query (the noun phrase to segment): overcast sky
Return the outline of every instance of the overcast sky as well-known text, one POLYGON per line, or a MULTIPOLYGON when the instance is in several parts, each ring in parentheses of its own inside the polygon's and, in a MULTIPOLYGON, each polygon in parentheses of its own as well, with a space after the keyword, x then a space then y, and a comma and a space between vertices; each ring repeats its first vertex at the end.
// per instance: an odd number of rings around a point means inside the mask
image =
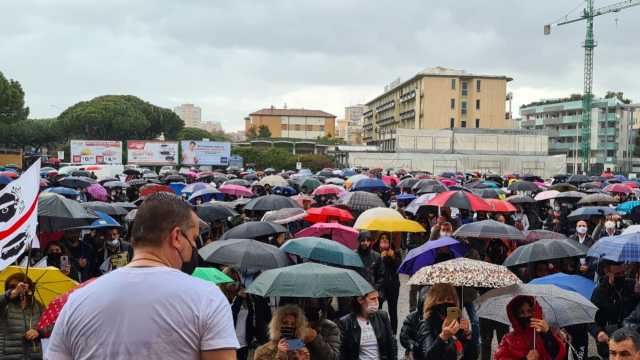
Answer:
MULTIPOLYGON (((0 5, 0 71, 23 84, 32 117, 52 117, 76 102, 107 94, 132 94, 160 106, 171 108, 187 101, 203 107, 203 121, 221 121, 226 131, 243 129, 243 118, 253 111, 272 105, 325 110, 343 118, 344 106, 368 101, 382 92, 384 85, 398 77, 406 79, 424 68, 442 66, 477 73, 505 75, 515 78, 508 86, 514 94, 514 112, 521 103, 583 91, 584 22, 554 28, 550 36, 543 36, 543 25, 566 15, 577 16, 583 0, 457 0, 432 1, 424 0, 382 1, 321 0, 317 1, 289 0, 224 1, 215 0, 1 0, 0 5)), ((594 90, 598 95, 609 89, 621 90, 635 101, 640 101, 639 7, 597 18, 595 31, 598 42, 595 58, 594 90)), ((596 7, 616 2, 596 0, 596 7)))

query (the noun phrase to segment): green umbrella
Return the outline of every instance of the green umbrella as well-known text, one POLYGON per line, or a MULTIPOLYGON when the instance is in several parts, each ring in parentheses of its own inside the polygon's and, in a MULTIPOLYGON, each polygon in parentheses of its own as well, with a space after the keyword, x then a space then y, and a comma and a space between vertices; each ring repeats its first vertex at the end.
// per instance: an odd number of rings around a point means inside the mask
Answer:
POLYGON ((310 193, 322 184, 319 180, 310 177, 306 177, 298 180, 298 184, 300 191, 304 187, 305 187, 307 192, 310 193))
POLYGON ((217 285, 218 284, 234 282, 234 280, 230 277, 221 271, 216 268, 209 268, 197 267, 192 274, 193 277, 199 278, 213 283, 217 285))
POLYGON ((338 268, 316 263, 305 263, 266 271, 259 275, 249 287, 246 292, 261 296, 275 296, 298 297, 317 298, 362 296, 374 290, 372 286, 360 275, 353 270, 338 268))

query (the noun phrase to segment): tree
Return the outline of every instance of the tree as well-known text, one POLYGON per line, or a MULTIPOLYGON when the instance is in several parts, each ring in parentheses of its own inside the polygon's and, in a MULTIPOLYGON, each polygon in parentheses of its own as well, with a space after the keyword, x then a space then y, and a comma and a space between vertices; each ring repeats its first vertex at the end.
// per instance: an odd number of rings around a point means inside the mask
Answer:
POLYGON ((246 136, 247 139, 252 140, 250 139, 255 139, 257 136, 257 134, 255 126, 250 126, 246 132, 245 136, 246 136))
POLYGON ((189 127, 185 127, 179 131, 177 135, 177 140, 194 140, 198 141, 207 138, 212 140, 212 134, 205 130, 198 128, 189 127))
POLYGON ((625 104, 630 104, 631 102, 631 100, 627 98, 624 97, 624 93, 623 92, 607 91, 606 95, 605 96, 606 99, 611 98, 616 98, 620 101, 625 104))
POLYGON ((273 148, 261 149, 252 147, 232 148, 232 154, 242 156, 245 163, 253 163, 259 169, 264 169, 270 167, 277 169, 281 169, 290 170, 295 169, 296 161, 301 161, 306 168, 309 168, 313 171, 318 171, 324 168, 333 167, 335 163, 333 159, 324 155, 315 155, 311 154, 303 155, 294 155, 283 149, 273 148))
POLYGON ((258 129, 258 138, 271 138, 272 135, 270 129, 265 125, 260 125, 258 129))
POLYGON ((1 71, 0 73, 0 124, 14 124, 27 118, 29 113, 29 108, 25 107, 24 96, 24 92, 19 82, 11 79, 9 80, 5 78, 1 71))

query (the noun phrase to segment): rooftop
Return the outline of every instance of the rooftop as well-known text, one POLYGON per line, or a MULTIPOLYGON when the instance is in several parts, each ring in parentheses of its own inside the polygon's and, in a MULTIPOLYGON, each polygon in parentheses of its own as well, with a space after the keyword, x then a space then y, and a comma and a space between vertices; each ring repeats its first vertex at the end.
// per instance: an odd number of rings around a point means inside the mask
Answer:
POLYGON ((335 118, 336 116, 326 112, 319 110, 297 109, 285 109, 269 108, 265 108, 252 113, 249 115, 284 116, 311 117, 320 117, 324 118, 331 117, 335 118))

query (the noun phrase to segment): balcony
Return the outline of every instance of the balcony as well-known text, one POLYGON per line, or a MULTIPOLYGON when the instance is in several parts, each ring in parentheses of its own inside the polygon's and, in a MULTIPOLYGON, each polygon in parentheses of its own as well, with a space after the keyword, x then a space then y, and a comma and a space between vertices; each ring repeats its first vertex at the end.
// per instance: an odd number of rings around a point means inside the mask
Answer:
POLYGON ((578 129, 560 129, 558 132, 558 136, 563 137, 570 137, 575 138, 575 137, 580 135, 580 130, 578 129))
POLYGON ((562 124, 562 119, 560 118, 546 118, 543 120, 543 124, 546 125, 557 125, 562 124))
POLYGON ((400 100, 401 102, 405 102, 415 98, 416 96, 416 92, 417 91, 413 90, 400 96, 400 100))
POLYGON ((376 107, 376 112, 380 113, 381 112, 386 110, 391 109, 395 107, 395 100, 391 100, 381 105, 376 107))
POLYGON ((415 117, 415 110, 413 109, 406 111, 399 114, 401 120, 414 119, 415 117))

